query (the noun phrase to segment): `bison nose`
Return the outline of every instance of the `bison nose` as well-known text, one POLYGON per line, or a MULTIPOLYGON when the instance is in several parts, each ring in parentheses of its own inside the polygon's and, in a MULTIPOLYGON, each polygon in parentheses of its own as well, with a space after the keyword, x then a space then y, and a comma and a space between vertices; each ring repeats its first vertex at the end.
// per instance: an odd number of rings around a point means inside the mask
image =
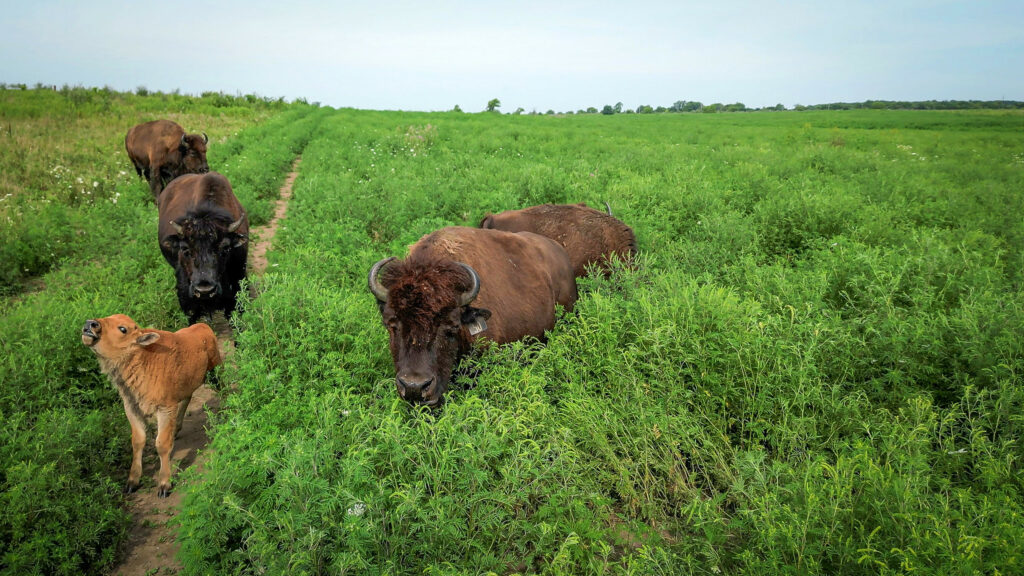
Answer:
POLYGON ((409 401, 417 401, 423 398, 424 392, 429 388, 433 381, 432 377, 419 382, 413 381, 408 381, 399 376, 397 379, 399 394, 405 399, 409 401))
POLYGON ((85 324, 83 328, 83 333, 91 333, 95 334, 100 332, 100 324, 95 320, 89 319, 85 324))
POLYGON ((200 295, 208 295, 213 292, 215 288, 215 284, 213 282, 206 280, 202 280, 197 283, 195 287, 195 291, 200 295))

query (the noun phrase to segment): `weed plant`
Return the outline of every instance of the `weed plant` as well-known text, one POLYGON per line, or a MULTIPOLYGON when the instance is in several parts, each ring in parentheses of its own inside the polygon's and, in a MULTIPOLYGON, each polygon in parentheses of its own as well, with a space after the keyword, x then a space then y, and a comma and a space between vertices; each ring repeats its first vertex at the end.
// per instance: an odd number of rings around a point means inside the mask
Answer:
POLYGON ((239 385, 216 420, 209 466, 189 486, 181 521, 181 556, 187 573, 394 574, 765 574, 1014 573, 1022 570, 1021 375, 1024 370, 1022 124, 1022 114, 870 111, 714 115, 553 117, 341 111, 320 117, 257 299, 245 302, 231 378, 239 385), (397 397, 385 330, 364 281, 368 267, 442 225, 474 225, 487 213, 541 203, 579 202, 610 207, 636 231, 642 253, 635 268, 581 281, 577 309, 563 316, 543 345, 533 342, 487 348, 465 361, 442 410, 413 409, 397 397))
POLYGON ((130 455, 129 430, 118 396, 78 336, 85 319, 126 312, 142 325, 175 331, 186 324, 175 300, 174 276, 156 247, 157 213, 144 182, 125 172, 131 169, 122 144, 126 127, 159 115, 180 101, 196 114, 170 115, 189 128, 204 129, 211 137, 211 167, 234 177, 234 166, 245 166, 247 156, 267 158, 269 165, 259 170, 247 168, 235 191, 257 222, 269 218, 269 206, 260 201, 278 187, 290 162, 315 126, 306 118, 323 111, 299 105, 272 110, 255 107, 212 114, 212 108, 194 105, 195 99, 144 97, 83 90, 66 93, 45 91, 3 92, 3 113, 18 141, 0 141, 0 161, 21 171, 17 188, 3 188, 6 205, 0 208, 0 249, 5 289, 15 292, 0 301, 0 429, 0 574, 95 574, 108 572, 129 527, 122 491, 130 455), (89 98, 105 98, 100 108, 88 108, 89 98))

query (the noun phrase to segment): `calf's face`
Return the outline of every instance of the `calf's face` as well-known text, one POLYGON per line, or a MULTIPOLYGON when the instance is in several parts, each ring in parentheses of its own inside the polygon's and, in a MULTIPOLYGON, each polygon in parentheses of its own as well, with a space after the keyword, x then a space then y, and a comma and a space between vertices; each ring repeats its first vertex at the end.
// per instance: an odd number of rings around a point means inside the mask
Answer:
POLYGON ((81 337, 84 345, 91 348, 98 356, 109 359, 114 359, 125 354, 135 348, 148 346, 155 342, 159 339, 159 333, 142 331, 129 316, 116 314, 105 318, 87 320, 83 327, 81 337))

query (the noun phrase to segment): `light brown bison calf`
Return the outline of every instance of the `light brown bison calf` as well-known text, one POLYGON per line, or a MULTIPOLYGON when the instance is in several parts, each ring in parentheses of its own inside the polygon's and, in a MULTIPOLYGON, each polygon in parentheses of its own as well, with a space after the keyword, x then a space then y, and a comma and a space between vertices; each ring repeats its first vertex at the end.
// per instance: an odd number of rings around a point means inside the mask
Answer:
POLYGON ((170 457, 175 437, 180 429, 188 405, 194 391, 203 383, 206 372, 220 364, 221 359, 215 335, 207 324, 195 324, 173 333, 154 329, 141 329, 126 315, 116 314, 106 318, 88 320, 82 330, 82 342, 96 353, 102 371, 108 376, 120 394, 131 427, 133 458, 125 491, 132 492, 139 487, 142 469, 142 453, 146 438, 146 419, 155 416, 157 425, 156 447, 160 460, 158 479, 158 495, 165 498, 170 492, 170 457))
POLYGON ((547 204, 487 215, 480 223, 479 228, 500 230, 511 232, 530 232, 550 238, 562 246, 568 254, 572 263, 574 275, 579 278, 586 274, 586 266, 597 263, 607 273, 607 262, 613 253, 621 260, 629 262, 636 251, 636 239, 632 229, 611 215, 580 203, 567 205, 557 205, 547 204))

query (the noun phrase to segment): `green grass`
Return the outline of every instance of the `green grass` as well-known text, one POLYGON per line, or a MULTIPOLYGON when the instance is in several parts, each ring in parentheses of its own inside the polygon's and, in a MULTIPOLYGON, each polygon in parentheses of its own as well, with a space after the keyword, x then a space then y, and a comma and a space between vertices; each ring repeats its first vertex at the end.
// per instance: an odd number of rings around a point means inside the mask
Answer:
POLYGON ((669 574, 690 573, 1011 573, 1020 569, 1021 506, 1022 298, 1020 281, 1021 115, 878 112, 610 118, 551 118, 340 111, 325 119, 306 149, 299 179, 259 297, 245 306, 234 378, 241 384, 216 422, 212 458, 200 482, 192 483, 180 522, 185 572, 669 574), (582 282, 578 308, 559 322, 545 346, 521 344, 487 351, 472 360, 439 413, 412 409, 396 397, 385 332, 364 280, 369 265, 442 225, 475 224, 484 213, 542 202, 607 202, 636 230, 642 253, 639 270, 582 282))
MULTIPOLYGON (((156 250, 156 212, 143 181, 116 175, 131 167, 123 148, 123 130, 113 126, 133 124, 154 114, 133 96, 112 94, 109 112, 90 111, 82 120, 64 108, 61 93, 3 93, 15 126, 67 123, 67 131, 95 144, 68 165, 72 175, 91 168, 111 175, 82 198, 62 196, 66 177, 48 177, 44 167, 60 158, 63 135, 45 130, 28 139, 31 161, 22 168, 28 176, 22 188, 2 193, 18 201, 4 208, 12 218, 0 227, 7 285, 15 293, 0 300, 0 449, 0 570, 3 574, 65 574, 106 573, 129 527, 122 491, 130 455, 128 425, 116 393, 78 336, 85 319, 125 312, 142 325, 175 330, 186 324, 174 298, 174 274, 156 250), (41 267, 25 267, 22 255, 35 256, 51 248, 57 253, 41 256, 41 267)), ((265 199, 276 193, 292 159, 308 136, 316 108, 290 105, 273 112, 246 109, 211 120, 211 166, 236 179, 232 164, 244 166, 247 157, 266 158, 266 165, 237 176, 236 192, 257 222, 269 219, 270 208, 265 199), (237 133, 218 133, 229 127, 237 133)), ((0 148, 4 160, 18 153, 10 148, 25 144, 6 142, 0 148)), ((199 124, 213 117, 188 116, 185 125, 199 124)))
MULTIPOLYGON (((1010 574, 1022 571, 1022 427, 1024 423, 1024 276, 1024 115, 1018 112, 915 112, 875 111, 543 117, 484 114, 372 112, 295 107, 274 114, 211 149, 211 166, 228 174, 256 222, 266 221, 283 173, 300 151, 304 162, 259 291, 237 319, 238 350, 223 377, 238 384, 213 422, 213 443, 204 472, 192 472, 178 526, 184 573, 531 574, 1010 574), (583 281, 577 309, 561 318, 546 342, 490 348, 466 360, 442 411, 415 410, 397 397, 385 330, 364 279, 369 266, 443 225, 475 225, 485 213, 540 203, 582 201, 611 209, 636 231, 641 252, 638 268, 583 281)), ((46 572, 103 571, 124 533, 118 501, 129 445, 118 402, 74 335, 86 316, 137 310, 136 319, 170 328, 181 324, 169 269, 159 262, 143 183, 131 182, 134 201, 103 208, 122 221, 109 258, 69 260, 42 278, 43 289, 6 301, 0 333, 4 449, 0 496, 10 513, 0 525, 0 567, 19 574, 44 558, 46 572), (27 530, 41 510, 74 510, 72 517, 45 511, 46 532, 27 530)))

